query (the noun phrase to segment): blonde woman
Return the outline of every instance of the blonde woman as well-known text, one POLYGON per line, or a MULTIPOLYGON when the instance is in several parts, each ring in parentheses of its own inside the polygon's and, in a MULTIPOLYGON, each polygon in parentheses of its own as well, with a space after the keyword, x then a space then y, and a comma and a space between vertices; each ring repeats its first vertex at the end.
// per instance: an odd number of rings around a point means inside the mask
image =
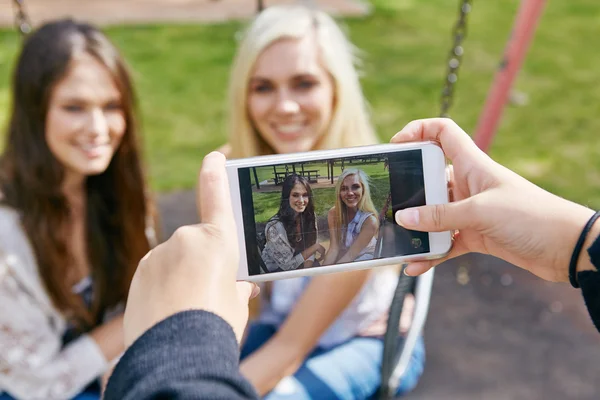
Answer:
POLYGON ((373 259, 379 224, 375 207, 371 198, 368 176, 361 169, 346 169, 340 176, 337 181, 335 193, 335 204, 328 213, 328 223, 330 235, 330 245, 325 257, 324 265, 373 259))
MULTIPOLYGON (((299 6, 269 7, 255 19, 243 37, 232 67, 230 82, 230 131, 229 144, 221 150, 233 158, 373 144, 377 142, 369 117, 355 66, 356 50, 330 16, 322 12, 299 6)), ((376 272, 363 271, 278 281, 273 284, 271 293, 257 321, 250 326, 242 350, 241 371, 266 399, 367 399, 375 393, 380 383, 379 373, 386 317, 397 279, 396 270, 383 268, 376 272)), ((424 349, 420 346, 401 385, 401 392, 411 391, 423 371, 424 349)))

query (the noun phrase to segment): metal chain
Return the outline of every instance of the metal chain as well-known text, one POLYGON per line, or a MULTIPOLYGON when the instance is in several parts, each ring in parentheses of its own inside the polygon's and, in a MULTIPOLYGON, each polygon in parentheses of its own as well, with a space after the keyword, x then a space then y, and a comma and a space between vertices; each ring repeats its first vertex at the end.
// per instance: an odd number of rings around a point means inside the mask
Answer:
POLYGON ((459 18, 454 27, 452 33, 454 40, 453 45, 449 53, 447 63, 447 72, 445 81, 441 96, 441 104, 440 117, 448 117, 448 112, 453 103, 454 87, 458 79, 458 72, 461 62, 464 50, 463 51, 462 43, 467 34, 467 17, 472 8, 472 0, 462 0, 460 5, 459 18))
POLYGON ((25 36, 30 33, 32 29, 31 27, 31 23, 27 14, 25 8, 24 4, 25 0, 13 0, 13 4, 16 9, 15 16, 15 26, 22 36, 25 36))

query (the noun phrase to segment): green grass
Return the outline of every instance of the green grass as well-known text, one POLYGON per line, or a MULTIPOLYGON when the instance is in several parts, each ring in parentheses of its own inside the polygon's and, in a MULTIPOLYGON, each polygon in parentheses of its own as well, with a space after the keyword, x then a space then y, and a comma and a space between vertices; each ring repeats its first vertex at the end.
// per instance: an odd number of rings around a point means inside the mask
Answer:
MULTIPOLYGON (((532 45, 515 87, 529 96, 529 104, 521 107, 508 106, 491 150, 494 158, 549 190, 563 196, 600 209, 600 53, 593 44, 600 31, 600 3, 596 0, 549 1, 532 45)), ((225 142, 227 78, 236 42, 234 37, 243 25, 238 22, 214 25, 168 25, 109 28, 107 33, 123 51, 134 71, 145 127, 145 144, 153 189, 161 191, 189 188, 194 185, 202 156, 225 142)), ((352 39, 364 52, 364 90, 372 106, 374 122, 381 140, 386 141, 412 119, 437 115, 446 57, 451 43, 451 28, 457 16, 457 1, 373 0, 374 13, 366 18, 357 18, 344 21, 352 39)), ((452 117, 470 133, 474 128, 509 34, 519 0, 476 1, 469 22, 469 29, 452 117)), ((9 76, 20 41, 13 30, 0 31, 0 124, 4 125, 7 116, 9 76)))

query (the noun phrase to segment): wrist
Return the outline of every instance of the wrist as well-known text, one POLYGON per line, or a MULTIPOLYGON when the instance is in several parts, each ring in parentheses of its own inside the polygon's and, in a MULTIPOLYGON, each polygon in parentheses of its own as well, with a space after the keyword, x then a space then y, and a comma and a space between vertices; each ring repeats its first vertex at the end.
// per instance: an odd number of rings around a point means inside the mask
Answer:
MULTIPOLYGON (((559 282, 570 282, 570 271, 572 258, 578 241, 585 226, 594 214, 593 210, 575 203, 559 198, 559 201, 541 218, 544 218, 544 229, 535 231, 540 241, 544 245, 540 247, 540 252, 539 256, 544 259, 544 263, 552 265, 551 269, 554 271, 554 277, 548 280, 559 282)), ((582 259, 578 256, 577 262, 582 259)))
POLYGON ((121 355, 124 350, 123 329, 123 317, 121 315, 109 321, 102 325, 101 325, 89 332, 89 337, 96 343, 108 363, 120 355, 121 355))

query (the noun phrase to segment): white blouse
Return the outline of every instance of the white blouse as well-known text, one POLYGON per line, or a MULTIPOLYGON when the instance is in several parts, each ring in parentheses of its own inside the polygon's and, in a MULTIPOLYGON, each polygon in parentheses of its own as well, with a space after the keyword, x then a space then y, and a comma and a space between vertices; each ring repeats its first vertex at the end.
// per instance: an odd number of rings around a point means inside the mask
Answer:
POLYGON ((104 373, 109 365, 95 341, 85 334, 62 347, 62 338, 68 326, 63 315, 53 305, 43 285, 32 248, 21 225, 19 214, 11 208, 0 205, 0 394, 4 391, 14 397, 26 399, 70 399, 80 392, 90 383, 104 373))

